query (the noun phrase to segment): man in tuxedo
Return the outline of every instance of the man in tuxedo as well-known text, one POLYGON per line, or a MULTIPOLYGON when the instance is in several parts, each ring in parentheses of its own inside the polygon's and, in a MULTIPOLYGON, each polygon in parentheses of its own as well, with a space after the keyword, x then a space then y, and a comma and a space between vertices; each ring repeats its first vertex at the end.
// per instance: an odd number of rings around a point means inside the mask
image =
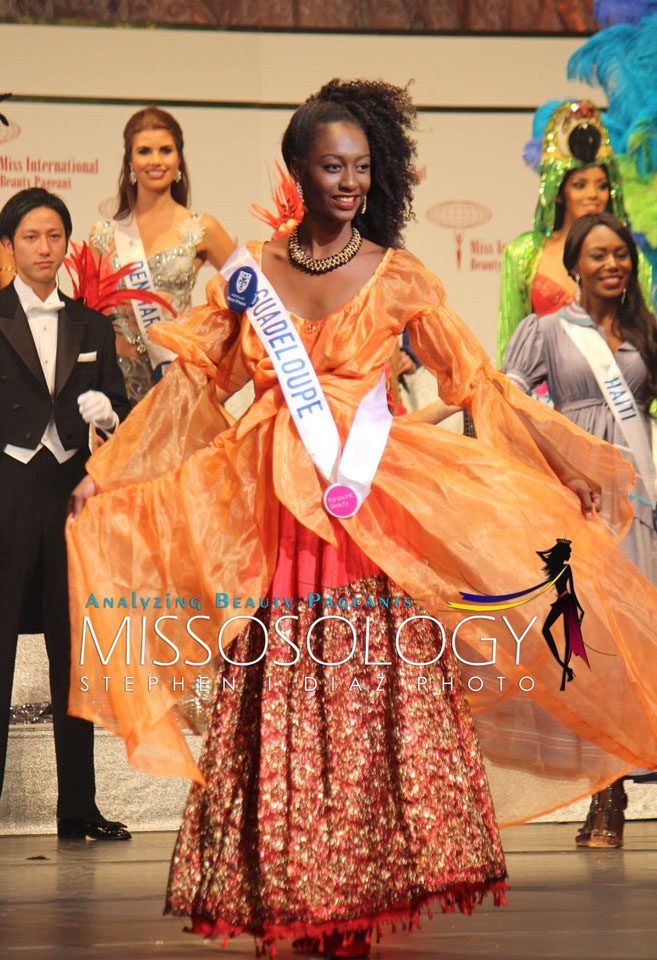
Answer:
POLYGON ((120 840, 131 838, 123 824, 103 819, 96 805, 93 752, 93 724, 67 715, 70 666, 70 631, 68 609, 67 563, 64 533, 69 496, 85 472, 91 424, 107 436, 129 412, 122 375, 117 364, 113 329, 108 318, 61 294, 56 285, 57 272, 63 262, 72 228, 70 214, 62 200, 42 189, 21 190, 0 210, 0 240, 16 264, 16 278, 0 294, 0 791, 4 775, 17 636, 25 620, 42 623, 48 656, 58 782, 57 830, 60 838, 120 840))

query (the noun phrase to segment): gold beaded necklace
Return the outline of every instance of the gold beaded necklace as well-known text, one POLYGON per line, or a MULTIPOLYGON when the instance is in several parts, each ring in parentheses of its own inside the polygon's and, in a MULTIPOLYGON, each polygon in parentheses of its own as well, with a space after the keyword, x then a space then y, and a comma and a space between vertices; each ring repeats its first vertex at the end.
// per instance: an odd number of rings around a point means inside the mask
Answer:
POLYGON ((326 258, 316 259, 303 251, 299 243, 298 226, 290 236, 288 243, 288 250, 290 258, 294 263, 307 272, 318 274, 329 272, 349 262, 356 255, 362 244, 362 238, 360 232, 353 226, 352 235, 346 246, 336 253, 326 258))

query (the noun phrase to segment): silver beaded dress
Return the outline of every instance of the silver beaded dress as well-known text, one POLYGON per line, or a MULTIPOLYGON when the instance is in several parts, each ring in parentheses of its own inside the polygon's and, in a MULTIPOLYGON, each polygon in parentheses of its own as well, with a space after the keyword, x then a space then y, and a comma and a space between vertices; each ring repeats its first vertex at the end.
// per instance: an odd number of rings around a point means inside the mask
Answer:
MULTIPOLYGON (((156 253, 148 261, 155 291, 170 302, 178 315, 190 307, 192 292, 198 269, 196 263, 197 249, 203 237, 202 214, 193 213, 178 226, 179 244, 156 253)), ((117 357, 124 377, 128 398, 133 405, 143 398, 153 384, 152 368, 132 309, 128 306, 116 309, 112 318, 116 327, 130 343, 136 345, 139 352, 138 357, 117 357)), ((109 255, 112 269, 118 271, 121 265, 115 246, 114 235, 115 223, 111 220, 99 220, 91 230, 91 244, 103 255, 109 255)), ((165 312, 164 319, 172 319, 171 315, 165 312)), ((120 287, 125 287, 125 283, 121 280, 120 287)))

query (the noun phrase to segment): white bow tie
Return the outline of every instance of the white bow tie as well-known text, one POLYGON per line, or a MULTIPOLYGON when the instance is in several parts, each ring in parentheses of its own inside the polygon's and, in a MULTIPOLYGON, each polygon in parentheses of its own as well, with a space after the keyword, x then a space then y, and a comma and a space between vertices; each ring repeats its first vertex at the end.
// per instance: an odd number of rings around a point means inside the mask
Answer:
POLYGON ((24 309, 27 316, 46 313, 55 312, 64 308, 65 304, 58 297, 57 291, 53 291, 45 301, 38 300, 34 300, 24 309))

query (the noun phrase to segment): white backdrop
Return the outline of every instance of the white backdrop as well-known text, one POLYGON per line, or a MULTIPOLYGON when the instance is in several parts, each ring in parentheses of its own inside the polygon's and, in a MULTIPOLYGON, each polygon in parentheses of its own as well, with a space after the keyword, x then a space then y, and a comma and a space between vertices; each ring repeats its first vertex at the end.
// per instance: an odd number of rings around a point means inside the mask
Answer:
MULTIPOLYGON (((0 204, 34 177, 45 181, 68 202, 74 219, 74 239, 84 239, 102 204, 115 194, 121 156, 123 125, 145 97, 157 99, 177 117, 183 127, 192 186, 192 209, 214 214, 238 240, 267 237, 267 229, 248 214, 251 202, 269 205, 269 181, 290 110, 275 105, 298 103, 332 75, 364 76, 404 83, 414 77, 413 96, 420 106, 419 167, 425 176, 416 194, 416 220, 407 230, 406 243, 444 281, 450 302, 475 331, 488 351, 494 352, 501 249, 508 240, 530 226, 537 193, 538 179, 521 161, 522 146, 530 135, 533 106, 555 96, 591 94, 587 87, 565 84, 565 63, 579 41, 559 38, 370 37, 0 25, 0 87, 44 102, 8 102, 2 109, 21 134, 5 141, 0 126, 0 204), (44 172, 45 162, 88 164, 92 172, 44 172), (457 263, 457 231, 448 225, 453 222, 471 224, 461 231, 461 263, 457 263), (41 162, 42 169, 28 169, 28 159, 41 162), (45 102, 54 96, 77 102, 45 102)), ((200 272, 194 301, 201 300, 210 269, 200 272)))
MULTIPOLYGON (((529 120, 521 114, 422 114, 419 135, 419 166, 424 177, 416 193, 416 219, 406 231, 407 246, 444 280, 450 301, 477 333, 488 350, 493 350, 501 250, 505 242, 530 222, 538 180, 518 158, 529 120), (472 221, 474 225, 462 231, 460 267, 457 261, 457 231, 448 224, 472 221), (497 142, 513 145, 511 150, 497 150, 497 142)), ((6 108, 10 120, 22 130, 15 140, 0 142, 0 204, 24 186, 43 186, 61 195, 71 210, 74 226, 73 239, 82 241, 102 210, 111 210, 121 161, 122 127, 134 109, 130 106, 15 103, 6 108)), ((214 214, 240 242, 250 237, 266 238, 269 230, 248 213, 251 201, 269 206, 269 181, 289 111, 178 107, 174 112, 184 130, 192 187, 192 209, 214 214)), ((212 273, 209 267, 201 271, 195 292, 195 301, 203 298, 203 286, 212 273)))

